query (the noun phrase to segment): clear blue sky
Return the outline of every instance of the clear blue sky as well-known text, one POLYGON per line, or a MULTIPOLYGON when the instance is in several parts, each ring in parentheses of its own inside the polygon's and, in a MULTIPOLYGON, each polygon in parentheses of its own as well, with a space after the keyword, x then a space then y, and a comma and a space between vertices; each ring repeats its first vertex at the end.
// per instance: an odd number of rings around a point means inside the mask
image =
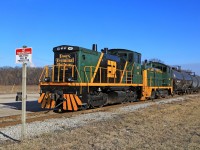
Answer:
POLYGON ((200 0, 2 0, 0 3, 0 66, 16 66, 15 61, 15 49, 25 45, 33 48, 33 62, 35 66, 42 66, 53 63, 53 56, 52 47, 63 44, 74 45, 91 48, 92 43, 97 43, 99 51, 104 47, 113 48, 125 48, 142 53, 142 59, 158 58, 170 65, 188 65, 196 68, 195 71, 200 70, 200 0))

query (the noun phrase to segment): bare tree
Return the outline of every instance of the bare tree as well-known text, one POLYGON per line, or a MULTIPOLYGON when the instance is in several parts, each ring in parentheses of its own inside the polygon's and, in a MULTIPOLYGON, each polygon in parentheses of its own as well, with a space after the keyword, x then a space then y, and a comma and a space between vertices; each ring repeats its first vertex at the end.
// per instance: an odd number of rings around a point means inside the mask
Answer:
MULTIPOLYGON (((6 66, 4 67, 0 67, 0 85, 21 85, 22 79, 22 68, 20 67, 10 67, 6 66)), ((43 68, 38 67, 36 68, 28 67, 27 70, 27 84, 30 85, 37 85, 39 82, 39 78, 42 72, 43 68)))

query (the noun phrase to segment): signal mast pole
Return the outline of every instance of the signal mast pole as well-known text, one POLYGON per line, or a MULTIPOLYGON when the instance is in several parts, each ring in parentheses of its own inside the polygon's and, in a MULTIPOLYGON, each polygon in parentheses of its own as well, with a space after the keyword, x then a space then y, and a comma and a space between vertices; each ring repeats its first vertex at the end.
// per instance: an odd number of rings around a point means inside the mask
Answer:
MULTIPOLYGON (((21 140, 22 142, 25 138, 26 134, 26 99, 27 101, 26 97, 27 93, 26 95, 26 73, 27 75, 26 69, 26 65, 27 65, 25 61, 23 62, 22 71, 22 121, 21 136, 21 140)), ((23 48, 25 48, 28 46, 23 46, 23 48)))
POLYGON ((26 129, 26 64, 24 61, 22 69, 22 131, 21 129, 22 133, 21 135, 22 135, 21 139, 23 140, 25 139, 26 129))

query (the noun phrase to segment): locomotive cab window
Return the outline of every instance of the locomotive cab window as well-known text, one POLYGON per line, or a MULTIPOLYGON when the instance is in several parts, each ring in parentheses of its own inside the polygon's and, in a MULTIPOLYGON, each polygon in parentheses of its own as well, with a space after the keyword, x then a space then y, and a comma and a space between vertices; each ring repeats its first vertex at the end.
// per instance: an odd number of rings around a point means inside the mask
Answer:
POLYGON ((82 55, 82 59, 85 60, 86 59, 85 55, 82 55))
POLYGON ((138 63, 139 65, 141 62, 141 55, 138 53, 134 53, 134 62, 138 63))
POLYGON ((138 54, 138 63, 141 64, 141 54, 138 54))
POLYGON ((171 73, 171 70, 168 66, 167 71, 169 73, 171 73))
POLYGON ((127 53, 119 53, 118 55, 122 58, 126 60, 127 60, 127 53))
POLYGON ((162 71, 166 73, 167 71, 167 67, 163 67, 163 70, 162 71))
POLYGON ((129 53, 128 57, 128 61, 131 62, 133 62, 133 53, 129 53))

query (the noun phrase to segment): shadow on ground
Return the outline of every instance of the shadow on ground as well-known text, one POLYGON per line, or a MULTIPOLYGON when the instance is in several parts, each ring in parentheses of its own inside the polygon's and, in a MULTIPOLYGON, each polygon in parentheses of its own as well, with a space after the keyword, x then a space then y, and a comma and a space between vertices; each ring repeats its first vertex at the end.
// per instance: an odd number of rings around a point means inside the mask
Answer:
MULTIPOLYGON (((37 100, 33 101, 27 101, 26 104, 26 111, 33 112, 46 111, 46 110, 41 108, 41 104, 39 104, 37 100)), ((6 108, 11 109, 20 110, 22 109, 22 105, 21 101, 19 102, 4 103, 0 103, 0 105, 2 105, 1 109, 2 108, 6 108)))
POLYGON ((18 140, 13 138, 8 135, 3 133, 3 132, 0 131, 0 135, 1 135, 7 138, 8 139, 9 139, 15 142, 21 142, 18 140))

